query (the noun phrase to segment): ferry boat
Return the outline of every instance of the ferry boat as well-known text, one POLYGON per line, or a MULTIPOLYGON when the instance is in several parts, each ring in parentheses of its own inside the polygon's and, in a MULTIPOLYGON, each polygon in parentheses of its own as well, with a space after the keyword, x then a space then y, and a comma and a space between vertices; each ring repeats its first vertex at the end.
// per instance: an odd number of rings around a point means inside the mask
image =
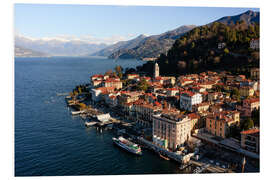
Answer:
POLYGON ((141 148, 136 144, 126 139, 121 136, 117 138, 115 138, 113 137, 112 139, 115 144, 124 149, 134 154, 138 155, 142 155, 141 148))

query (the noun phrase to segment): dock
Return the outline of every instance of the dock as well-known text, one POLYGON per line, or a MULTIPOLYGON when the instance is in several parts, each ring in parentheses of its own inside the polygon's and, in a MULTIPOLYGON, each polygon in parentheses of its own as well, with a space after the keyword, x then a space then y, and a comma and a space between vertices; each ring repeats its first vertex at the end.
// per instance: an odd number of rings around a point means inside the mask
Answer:
POLYGON ((229 169, 227 169, 217 166, 215 166, 211 164, 201 162, 192 160, 191 161, 190 159, 189 164, 194 165, 198 167, 202 167, 195 172, 196 173, 200 173, 206 170, 212 173, 233 173, 233 171, 229 169))
POLYGON ((160 147, 157 145, 156 145, 149 141, 141 137, 137 138, 138 142, 144 145, 152 150, 157 153, 167 157, 168 158, 180 163, 183 163, 184 161, 184 159, 182 155, 181 154, 177 154, 175 153, 160 147))

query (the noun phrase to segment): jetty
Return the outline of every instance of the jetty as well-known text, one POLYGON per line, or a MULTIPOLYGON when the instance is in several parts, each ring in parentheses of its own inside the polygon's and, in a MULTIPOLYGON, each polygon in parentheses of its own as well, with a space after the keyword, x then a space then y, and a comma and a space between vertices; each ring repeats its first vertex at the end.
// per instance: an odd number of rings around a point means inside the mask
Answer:
POLYGON ((201 167, 197 169, 194 173, 200 173, 206 170, 207 171, 214 173, 225 173, 227 172, 232 173, 233 171, 229 169, 224 168, 210 164, 202 162, 191 160, 190 159, 189 164, 194 165, 198 167, 201 167))

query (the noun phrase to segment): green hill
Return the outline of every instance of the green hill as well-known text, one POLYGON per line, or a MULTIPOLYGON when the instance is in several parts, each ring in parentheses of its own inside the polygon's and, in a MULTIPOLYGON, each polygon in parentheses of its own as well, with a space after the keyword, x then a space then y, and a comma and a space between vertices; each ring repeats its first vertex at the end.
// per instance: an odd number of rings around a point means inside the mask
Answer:
MULTIPOLYGON (((167 55, 163 54, 160 57, 157 61, 160 66, 160 71, 162 75, 178 75, 188 73, 195 73, 207 70, 227 70, 238 73, 248 74, 248 69, 251 67, 259 67, 259 51, 250 48, 250 43, 251 39, 259 38, 259 24, 255 23, 247 24, 244 20, 231 25, 226 25, 219 22, 215 22, 211 24, 198 27, 193 29, 175 41, 172 47, 168 52, 167 55), (219 43, 225 47, 218 48, 219 43)), ((145 71, 151 74, 152 72, 152 65, 150 61, 139 70, 145 71)))

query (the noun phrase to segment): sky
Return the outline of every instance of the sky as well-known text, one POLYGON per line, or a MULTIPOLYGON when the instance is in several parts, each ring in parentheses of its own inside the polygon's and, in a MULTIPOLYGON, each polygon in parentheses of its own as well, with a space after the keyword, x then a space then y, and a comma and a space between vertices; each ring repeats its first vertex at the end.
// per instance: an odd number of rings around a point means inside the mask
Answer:
POLYGON ((120 40, 126 40, 131 39, 141 34, 152 35, 159 34, 176 28, 182 25, 203 25, 218 19, 224 16, 231 16, 239 14, 249 10, 259 11, 259 9, 253 8, 230 8, 198 7, 174 7, 142 6, 108 6, 86 5, 66 5, 30 4, 14 4, 15 34, 35 39, 41 38, 46 39, 50 39, 56 37, 64 39, 83 39, 87 41, 94 41, 100 43, 113 43, 120 40))

